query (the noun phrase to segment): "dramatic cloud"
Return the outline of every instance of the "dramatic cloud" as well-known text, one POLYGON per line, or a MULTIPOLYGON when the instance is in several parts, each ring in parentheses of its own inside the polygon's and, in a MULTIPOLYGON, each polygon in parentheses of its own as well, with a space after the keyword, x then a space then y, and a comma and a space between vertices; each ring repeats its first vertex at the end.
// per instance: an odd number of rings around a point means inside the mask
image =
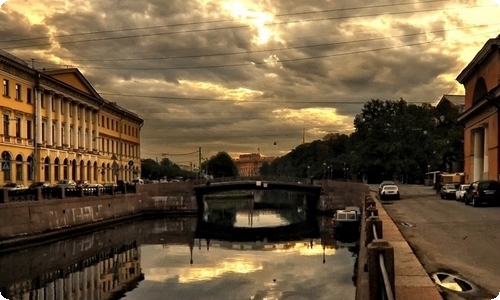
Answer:
MULTIPOLYGON (((301 143, 305 132, 306 143, 332 132, 349 133, 353 131, 353 118, 370 99, 402 99, 418 103, 436 103, 443 94, 461 94, 464 90, 454 79, 487 40, 500 34, 500 23, 495 21, 500 13, 500 7, 492 1, 412 1, 396 3, 383 0, 369 3, 357 0, 327 1, 323 0, 297 1, 202 0, 84 1, 42 0, 32 3, 22 0, 9 0, 0 8, 0 48, 33 64, 35 68, 46 69, 78 67, 103 97, 137 113, 145 122, 141 132, 142 158, 161 158, 162 153, 180 154, 196 152, 200 146, 204 157, 209 157, 220 151, 226 151, 233 155, 258 151, 267 156, 281 156, 301 143)), ((197 154, 170 157, 175 161, 190 161, 197 163, 197 154)))

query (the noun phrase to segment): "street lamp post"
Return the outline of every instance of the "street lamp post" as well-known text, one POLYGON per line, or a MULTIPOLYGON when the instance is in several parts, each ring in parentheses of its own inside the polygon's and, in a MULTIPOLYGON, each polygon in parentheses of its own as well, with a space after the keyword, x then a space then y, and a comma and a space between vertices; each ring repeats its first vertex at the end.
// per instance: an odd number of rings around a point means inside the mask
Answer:
POLYGON ((326 175, 326 162, 324 162, 323 165, 323 179, 325 179, 326 175))

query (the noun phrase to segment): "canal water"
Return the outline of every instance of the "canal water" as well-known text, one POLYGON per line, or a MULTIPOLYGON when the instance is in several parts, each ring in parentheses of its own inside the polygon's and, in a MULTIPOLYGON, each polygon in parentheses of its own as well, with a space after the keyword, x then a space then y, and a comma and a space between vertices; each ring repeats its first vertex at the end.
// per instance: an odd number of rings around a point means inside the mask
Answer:
POLYGON ((355 243, 343 244, 332 238, 330 218, 309 216, 299 207, 249 209, 246 205, 229 208, 224 204, 209 203, 210 211, 202 217, 176 217, 144 219, 114 226, 100 231, 41 246, 0 254, 0 293, 9 300, 32 299, 48 300, 85 299, 128 299, 132 300, 157 299, 245 299, 262 300, 337 299, 350 300, 355 298, 355 287, 353 279, 357 247, 355 243))

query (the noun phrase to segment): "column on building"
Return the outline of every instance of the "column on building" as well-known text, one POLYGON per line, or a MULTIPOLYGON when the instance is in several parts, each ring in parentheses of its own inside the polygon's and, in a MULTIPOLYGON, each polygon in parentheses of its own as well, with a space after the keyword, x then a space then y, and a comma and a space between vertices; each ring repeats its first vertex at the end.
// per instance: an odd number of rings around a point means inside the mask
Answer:
POLYGON ((36 125, 36 142, 39 146, 40 145, 42 144, 42 114, 41 116, 42 108, 41 101, 42 93, 41 89, 38 88, 35 93, 36 106, 35 110, 36 120, 35 119, 36 125))
POLYGON ((93 117, 94 115, 94 135, 95 139, 94 148, 93 150, 100 151, 100 143, 102 143, 99 138, 99 116, 98 111, 95 111, 93 117))
POLYGON ((79 103, 76 102, 72 103, 73 107, 72 106, 73 112, 73 148, 76 152, 77 151, 79 147, 79 143, 78 138, 79 138, 78 129, 79 129, 78 122, 78 104, 79 103))
POLYGON ((86 110, 87 114, 87 118, 86 116, 87 124, 86 128, 87 132, 87 141, 86 146, 87 144, 87 149, 89 152, 93 150, 92 141, 93 138, 92 133, 92 119, 93 121, 92 114, 93 110, 92 109, 88 109, 86 110))
POLYGON ((71 103, 70 99, 65 99, 64 102, 65 125, 64 131, 65 131, 64 137, 63 146, 69 148, 72 146, 71 143, 71 138, 70 134, 71 130, 70 131, 71 126, 70 113, 70 103, 71 103))
POLYGON ((488 142, 488 128, 489 127, 485 126, 483 128, 483 141, 484 139, 483 147, 484 151, 483 152, 483 175, 482 179, 488 179, 489 175, 489 164, 488 153, 489 149, 488 142))
POLYGON ((56 122, 55 129, 55 145, 58 149, 62 147, 62 115, 61 111, 62 107, 62 98, 56 94, 55 99, 56 122))
POLYGON ((483 166, 483 159, 484 149, 483 138, 483 130, 474 130, 473 133, 473 141, 474 139, 473 148, 473 179, 472 181, 480 180, 481 178, 483 166))
POLYGON ((81 135, 79 143, 79 148, 84 150, 85 152, 86 144, 86 115, 87 117, 86 110, 86 106, 82 105, 81 107, 80 116, 80 121, 81 135))
POLYGON ((46 102, 47 111, 46 109, 47 123, 46 133, 47 137, 46 139, 47 143, 47 146, 52 146, 53 144, 53 120, 52 115, 53 107, 52 103, 53 97, 53 92, 49 92, 45 94, 46 96, 46 102))

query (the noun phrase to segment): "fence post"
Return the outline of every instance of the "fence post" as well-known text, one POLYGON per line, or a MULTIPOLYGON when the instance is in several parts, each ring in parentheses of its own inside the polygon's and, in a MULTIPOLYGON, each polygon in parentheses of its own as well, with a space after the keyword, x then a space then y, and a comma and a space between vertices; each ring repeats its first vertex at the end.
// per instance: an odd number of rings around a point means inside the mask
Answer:
POLYGON ((378 209, 375 207, 371 206, 369 207, 365 207, 365 216, 367 217, 374 216, 378 216, 378 209))
POLYGON ((375 240, 367 246, 368 261, 369 293, 369 300, 380 300, 383 292, 385 289, 382 276, 379 255, 382 254, 392 293, 395 297, 395 283, 394 260, 394 248, 386 240, 375 240))
POLYGON ((365 245, 366 246, 372 242, 375 238, 373 230, 373 225, 375 225, 376 229, 377 237, 378 239, 382 239, 383 235, 382 234, 383 230, 382 221, 378 216, 374 217, 368 217, 366 220, 365 233, 366 236, 365 245))

